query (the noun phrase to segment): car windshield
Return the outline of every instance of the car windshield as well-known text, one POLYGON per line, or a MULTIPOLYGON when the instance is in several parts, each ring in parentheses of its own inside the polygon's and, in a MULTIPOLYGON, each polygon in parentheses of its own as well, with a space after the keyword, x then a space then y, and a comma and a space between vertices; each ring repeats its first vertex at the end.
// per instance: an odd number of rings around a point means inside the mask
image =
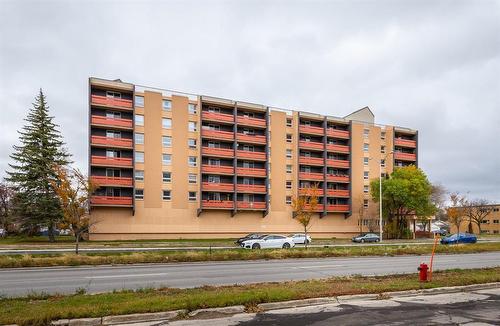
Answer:
POLYGON ((449 239, 452 240, 453 240, 457 238, 457 234, 454 234, 450 236, 449 239))
POLYGON ((260 235, 262 236, 258 237, 258 239, 262 239, 268 236, 269 235, 260 235))

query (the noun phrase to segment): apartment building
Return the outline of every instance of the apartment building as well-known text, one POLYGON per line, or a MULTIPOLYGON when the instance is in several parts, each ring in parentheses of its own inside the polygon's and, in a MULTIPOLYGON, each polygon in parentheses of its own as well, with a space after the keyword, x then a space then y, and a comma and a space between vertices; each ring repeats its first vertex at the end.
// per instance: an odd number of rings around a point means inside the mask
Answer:
MULTIPOLYGON (((302 229, 292 214, 291 200, 313 186, 318 186, 319 204, 310 231, 316 237, 349 237, 359 231, 359 216, 377 205, 370 201, 369 182, 381 174, 389 174, 397 166, 418 165, 418 134, 416 130, 375 124, 373 112, 366 107, 345 117, 326 116, 207 96, 183 93, 125 83, 121 81, 89 78, 89 175, 100 186, 91 200, 91 216, 94 222, 90 236, 93 240, 117 239, 234 237, 251 232, 278 233, 298 232, 302 229)), ((377 214, 373 208, 370 214, 377 214)))
MULTIPOLYGON (((482 221, 481 226, 481 232, 488 234, 500 234, 500 204, 491 204, 493 205, 488 205, 490 212, 482 221)), ((475 234, 479 234, 479 229, 477 225, 474 221, 470 221, 467 217, 464 217, 460 225, 460 232, 471 232, 475 234)), ((451 224, 451 232, 456 234, 457 230, 455 225, 451 224)), ((483 207, 481 206, 475 206, 478 207, 483 207)), ((466 208, 461 208, 464 210, 466 208)))

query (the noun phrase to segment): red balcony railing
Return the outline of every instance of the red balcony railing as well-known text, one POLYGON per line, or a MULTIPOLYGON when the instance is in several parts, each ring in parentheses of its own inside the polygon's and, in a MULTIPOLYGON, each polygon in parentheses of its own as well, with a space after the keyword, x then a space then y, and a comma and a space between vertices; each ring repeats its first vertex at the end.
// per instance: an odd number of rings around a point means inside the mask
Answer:
POLYGON ((206 129, 202 129, 202 137, 220 139, 229 140, 233 140, 234 138, 234 134, 233 132, 225 131, 212 130, 206 129))
POLYGON ((120 99, 103 96, 96 95, 92 95, 91 98, 91 103, 97 105, 116 107, 133 109, 132 108, 132 100, 120 99))
POLYGON ((250 159, 260 160, 264 160, 266 159, 266 155, 265 152, 258 152, 241 150, 237 150, 237 157, 241 158, 250 159))
POLYGON ((266 186, 264 185, 257 185, 241 184, 237 184, 236 188, 238 192, 250 192, 248 193, 257 192, 266 192, 266 186))
POLYGON ((233 149, 223 148, 218 148, 202 147, 202 155, 207 155, 221 157, 234 157, 234 151, 233 149))
POLYGON ((132 167, 132 158, 120 158, 101 156, 92 156, 91 159, 91 164, 95 165, 116 166, 132 167))
POLYGON ((220 113, 214 112, 202 111, 202 119, 205 120, 217 121, 228 122, 234 122, 234 116, 231 114, 220 113))
POLYGON ((266 176, 266 169, 260 168, 252 168, 238 167, 237 169, 237 173, 238 175, 249 176, 266 176))
POLYGON ((243 125, 261 127, 266 127, 266 120, 264 119, 256 118, 241 116, 237 116, 237 123, 243 125))
POLYGON ((324 192, 323 189, 319 188, 314 190, 313 188, 299 188, 299 193, 300 195, 309 196, 315 195, 318 196, 323 196, 324 192))
POLYGON ((394 154, 394 158, 397 160, 412 161, 416 161, 416 154, 399 152, 395 152, 394 154))
POLYGON ((208 208, 227 209, 232 209, 234 206, 234 204, 232 200, 202 200, 202 207, 204 208, 208 208))
POLYGON ((92 115, 91 120, 91 124, 102 125, 106 126, 119 127, 132 128, 133 124, 131 119, 111 118, 104 116, 102 116, 92 115))
POLYGON ((335 129, 329 128, 327 130, 327 136, 334 137, 334 138, 349 139, 349 131, 335 129))
POLYGON ((207 182, 203 182, 202 187, 203 187, 203 191, 223 191, 230 192, 234 191, 234 185, 231 183, 219 183, 207 182))
MULTIPOLYGON (((323 204, 317 204, 315 210, 313 211, 320 212, 324 210, 324 208, 323 204)), ((304 209, 308 210, 311 209, 309 204, 305 204, 304 207, 304 209)))
POLYGON ((348 168, 349 168, 350 162, 346 160, 345 160, 327 159, 327 166, 333 167, 348 168))
POLYGON ((300 172, 299 175, 299 179, 310 180, 323 180, 324 175, 322 174, 324 173, 316 173, 300 172))
POLYGON ((97 176, 91 176, 91 180, 96 184, 100 186, 132 186, 133 182, 132 178, 126 177, 119 177, 97 176))
POLYGON ((264 202, 251 202, 237 201, 237 208, 240 209, 265 209, 266 207, 266 203, 264 202))
POLYGON ((324 163, 324 162, 323 158, 314 157, 310 157, 300 156, 299 159, 299 164, 316 165, 323 165, 324 163))
POLYGON ((333 182, 337 182, 344 183, 349 182, 349 176, 347 175, 337 175, 327 174, 327 181, 333 182))
POLYGON ((205 164, 203 165, 202 166, 202 173, 224 174, 234 174, 234 170, 232 166, 216 165, 211 165, 205 164))
POLYGON ((131 206, 132 204, 132 197, 128 197, 106 196, 92 196, 91 199, 91 204, 98 205, 120 205, 131 206))
POLYGON ((320 142, 306 141, 302 140, 299 142, 299 146, 302 148, 314 149, 323 150, 324 146, 324 144, 320 142))
POLYGON ((302 133, 313 134, 324 135, 324 129, 323 127, 311 126, 304 125, 300 125, 299 128, 299 132, 302 133))
POLYGON ((91 135, 91 143, 94 145, 103 145, 112 146, 123 147, 127 147, 131 148, 133 144, 132 139, 124 138, 118 138, 101 136, 97 136, 93 135, 92 137, 91 135))
POLYGON ((414 148, 416 147, 416 142, 415 140, 411 140, 400 138, 395 138, 394 141, 394 145, 397 146, 407 147, 414 148))
POLYGON ((327 189, 327 194, 328 196, 337 197, 349 197, 349 190, 341 189, 327 189))
POLYGON ((340 212, 349 212, 350 208, 349 205, 326 205, 326 209, 327 211, 340 212))
POLYGON ((345 153, 349 153, 349 146, 344 145, 328 144, 327 145, 327 150, 333 152, 345 153))
POLYGON ((265 144, 267 140, 266 137, 267 136, 259 135, 248 135, 240 133, 237 133, 237 140, 240 141, 244 142, 261 144, 265 144))

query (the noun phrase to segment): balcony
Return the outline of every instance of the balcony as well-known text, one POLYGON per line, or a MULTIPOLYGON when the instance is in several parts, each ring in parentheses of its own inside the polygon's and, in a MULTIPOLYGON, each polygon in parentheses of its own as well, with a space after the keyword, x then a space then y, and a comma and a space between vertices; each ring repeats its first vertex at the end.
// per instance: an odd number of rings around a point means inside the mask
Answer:
POLYGON ((265 177, 266 175, 266 169, 262 168, 252 168, 238 167, 237 170, 237 175, 246 176, 250 176, 265 177))
POLYGON ((235 206, 232 200, 202 200, 202 208, 219 209, 231 209, 235 206))
POLYGON ((234 140, 234 133, 229 131, 222 131, 216 130, 202 129, 202 137, 206 138, 210 138, 228 140, 234 140))
POLYGON ((92 156, 91 159, 91 165, 111 166, 128 167, 132 167, 132 158, 121 158, 102 156, 92 156))
POLYGON ((266 153, 264 152, 247 151, 243 150, 237 150, 237 157, 239 158, 255 160, 266 160, 266 153))
POLYGON ((300 140, 299 145, 301 148, 314 149, 319 150, 323 150, 324 148, 324 144, 321 142, 316 142, 300 140))
POLYGON ((234 116, 231 114, 220 113, 216 112, 202 111, 202 120, 207 120, 219 122, 227 122, 234 123, 234 116))
POLYGON ((334 197, 350 197, 349 190, 343 189, 327 189, 327 196, 334 197))
POLYGON ((324 177, 323 173, 318 173, 304 172, 300 172, 299 175, 299 179, 308 180, 316 180, 323 181, 324 177))
POLYGON ((222 174, 234 174, 234 170, 232 166, 218 165, 211 165, 205 164, 203 165, 202 166, 202 173, 222 174))
POLYGON ((266 120, 264 119, 249 117, 241 116, 237 116, 237 122, 239 125, 243 125, 257 127, 266 127, 266 120))
POLYGON ((221 157, 230 157, 230 158, 234 157, 234 151, 233 149, 223 148, 218 148, 202 147, 202 155, 212 156, 221 157))
POLYGON ((326 210, 329 212, 349 212, 350 209, 349 205, 326 205, 326 210))
MULTIPOLYGON (((322 212, 324 209, 324 205, 322 204, 317 204, 315 210, 313 211, 318 212, 322 212)), ((309 210, 311 209, 309 204, 305 204, 304 207, 305 210, 309 210)))
POLYGON ((306 196, 312 196, 314 195, 319 196, 323 196, 324 192, 322 188, 317 188, 314 193, 314 191, 313 188, 299 188, 299 195, 306 196))
POLYGON ((314 165, 320 165, 320 166, 324 165, 324 159, 322 158, 314 157, 310 157, 300 156, 299 159, 299 164, 314 165))
POLYGON ((132 101, 132 100, 121 99, 108 97, 105 96, 93 95, 91 97, 91 104, 94 105, 104 106, 116 108, 122 108, 131 109, 133 108, 132 101))
POLYGON ((237 184, 236 188, 238 192, 249 193, 265 193, 266 191, 266 186, 264 185, 259 185, 241 184, 237 184))
POLYGON ((349 131, 343 130, 341 130, 329 128, 327 130, 327 136, 335 138, 345 139, 349 139, 349 131))
POLYGON ((251 202, 237 201, 237 208, 240 209, 260 210, 266 209, 266 203, 264 202, 251 202))
POLYGON ((348 183, 349 181, 349 175, 339 175, 327 174, 327 181, 331 182, 348 183))
POLYGON ((394 155, 395 160, 410 161, 416 161, 416 154, 411 153, 395 152, 394 155))
POLYGON ((343 145, 331 144, 327 144, 326 147, 328 151, 333 152, 345 153, 349 153, 349 146, 343 145))
POLYGON ((132 139, 124 138, 118 138, 101 136, 97 136, 93 135, 92 137, 91 135, 91 144, 94 145, 101 145, 114 147, 127 148, 132 148, 133 144, 132 139))
POLYGON ((331 159, 327 159, 327 166, 332 167, 345 168, 349 168, 350 164, 351 163, 347 160, 341 160, 331 159))
POLYGON ((132 178, 126 177, 119 177, 97 176, 91 176, 91 179, 96 185, 101 186, 120 186, 129 187, 133 185, 133 181, 132 178))
POLYGON ((268 141, 267 140, 266 136, 262 135, 250 135, 241 133, 237 133, 237 140, 243 142, 249 143, 264 144, 268 141))
POLYGON ((205 191, 227 192, 233 192, 234 190, 234 185, 231 183, 219 183, 207 182, 203 182, 202 185, 202 190, 205 191))
POLYGON ((312 126, 304 125, 300 125, 299 128, 299 132, 301 133, 319 135, 324 135, 324 128, 322 127, 312 126))
POLYGON ((106 206, 104 205, 117 206, 132 206, 132 197, 128 197, 106 196, 92 196, 91 199, 91 204, 94 205, 101 205, 106 206))
POLYGON ((111 118, 104 116, 102 116, 92 115, 91 120, 91 124, 95 125, 99 125, 113 127, 130 128, 134 127, 131 119, 111 118))
POLYGON ((416 142, 415 140, 411 140, 400 138, 395 138, 394 141, 394 145, 397 146, 413 148, 416 148, 416 142))

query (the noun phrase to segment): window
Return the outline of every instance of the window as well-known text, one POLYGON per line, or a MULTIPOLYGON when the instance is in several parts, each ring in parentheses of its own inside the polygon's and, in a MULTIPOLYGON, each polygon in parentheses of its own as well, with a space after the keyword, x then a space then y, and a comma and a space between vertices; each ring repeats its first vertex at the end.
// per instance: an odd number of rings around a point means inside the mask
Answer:
POLYGON ((499 224, 499 220, 497 219, 495 220, 494 218, 493 223, 494 224, 499 224))
POLYGON ((135 198, 138 199, 144 199, 144 190, 142 189, 135 189, 135 198))
POLYGON ((386 146, 385 148, 385 146, 381 146, 381 153, 385 153, 386 146))
POLYGON ((171 191, 169 190, 163 190, 162 193, 163 193, 162 195, 162 199, 165 200, 171 200, 171 191))
POLYGON ((197 174, 190 174, 192 173, 188 174, 188 183, 189 183, 193 184, 197 182, 197 174))
POLYGON ((368 193, 369 191, 369 186, 368 185, 364 185, 364 190, 363 188, 364 192, 364 193, 368 193))
POLYGON ((208 178, 208 182, 211 183, 220 183, 220 176, 216 175, 209 175, 208 178))
POLYGON ((189 114, 196 114, 196 104, 189 103, 188 106, 188 110, 189 114))
POLYGON ((106 114, 106 118, 116 119, 120 119, 121 117, 121 113, 119 112, 113 112, 107 111, 106 114))
POLYGON ((191 201, 195 201, 197 200, 197 196, 196 192, 188 192, 188 200, 191 201))
POLYGON ((121 93, 112 91, 106 91, 106 97, 111 98, 115 98, 120 99, 121 97, 121 93))
POLYGON ((162 178, 163 182, 167 183, 171 182, 171 172, 162 172, 162 178))
POLYGON ((172 137, 170 136, 162 136, 162 143, 163 147, 167 148, 172 146, 172 137))
POLYGON ((381 167, 385 167, 385 161, 383 158, 381 161, 381 167))
POLYGON ((292 135, 291 134, 287 134, 286 137, 286 142, 291 143, 292 141, 292 135))
POLYGON ((363 132, 364 137, 367 138, 369 135, 369 129, 364 129, 363 132))
POLYGON ((144 134, 142 133, 135 133, 135 144, 141 145, 144 144, 144 134))
POLYGON ((197 126, 196 122, 189 121, 188 128, 189 131, 193 132, 197 131, 197 126))
POLYGON ((286 181, 286 189, 292 189, 292 181, 286 181))
POLYGON ((119 151, 111 150, 106 150, 106 157, 113 158, 117 158, 121 157, 121 153, 119 151))
POLYGON ((290 196, 286 196, 286 202, 284 202, 288 205, 291 205, 292 203, 292 197, 290 196))
POLYGON ((135 96, 135 106, 140 107, 144 107, 144 97, 142 96, 135 96))
POLYGON ((188 165, 191 167, 196 167, 197 165, 197 157, 193 156, 189 156, 188 161, 188 165))
POLYGON ((369 161, 369 158, 368 157, 364 157, 364 165, 368 165, 369 161))
POLYGON ((136 170, 135 173, 135 180, 138 181, 144 181, 144 171, 140 170, 136 170))
POLYGON ((106 169, 106 176, 109 177, 121 177, 121 170, 119 169, 106 169))
POLYGON ((162 127, 168 129, 170 129, 172 126, 172 119, 166 118, 162 118, 162 127))
POLYGON ((118 131, 108 130, 106 132, 106 137, 111 138, 121 138, 121 132, 118 131))
POLYGON ((164 111, 170 111, 172 107, 172 104, 170 100, 165 100, 165 98, 162 102, 162 107, 164 111))
POLYGON ((365 143, 363 147, 363 151, 366 152, 370 151, 369 150, 369 144, 367 144, 365 143))
POLYGON ((171 154, 163 154, 162 157, 162 164, 165 165, 171 165, 171 154))
POLYGON ((292 127, 292 119, 287 118, 286 121, 286 126, 288 127, 292 127))
POLYGON ((136 150, 135 155, 135 162, 138 163, 144 163, 144 152, 137 152, 136 150))
POLYGON ((363 202, 363 206, 366 210, 368 207, 369 203, 368 199, 364 199, 363 202))
POLYGON ((381 139, 384 140, 385 140, 386 136, 386 132, 384 131, 382 131, 381 134, 381 139))
POLYGON ((369 171, 364 171, 364 180, 368 180, 369 178, 369 171))
POLYGON ((196 143, 196 139, 189 138, 188 141, 188 147, 191 149, 196 149, 197 146, 196 145, 197 141, 196 143))
POLYGON ((135 125, 140 126, 144 126, 144 116, 142 115, 137 115, 136 113, 135 118, 135 125))
POLYGON ((292 150, 291 149, 287 149, 286 152, 286 157, 288 158, 292 158, 292 150))
POLYGON ((292 165, 286 165, 286 173, 292 173, 292 165))

